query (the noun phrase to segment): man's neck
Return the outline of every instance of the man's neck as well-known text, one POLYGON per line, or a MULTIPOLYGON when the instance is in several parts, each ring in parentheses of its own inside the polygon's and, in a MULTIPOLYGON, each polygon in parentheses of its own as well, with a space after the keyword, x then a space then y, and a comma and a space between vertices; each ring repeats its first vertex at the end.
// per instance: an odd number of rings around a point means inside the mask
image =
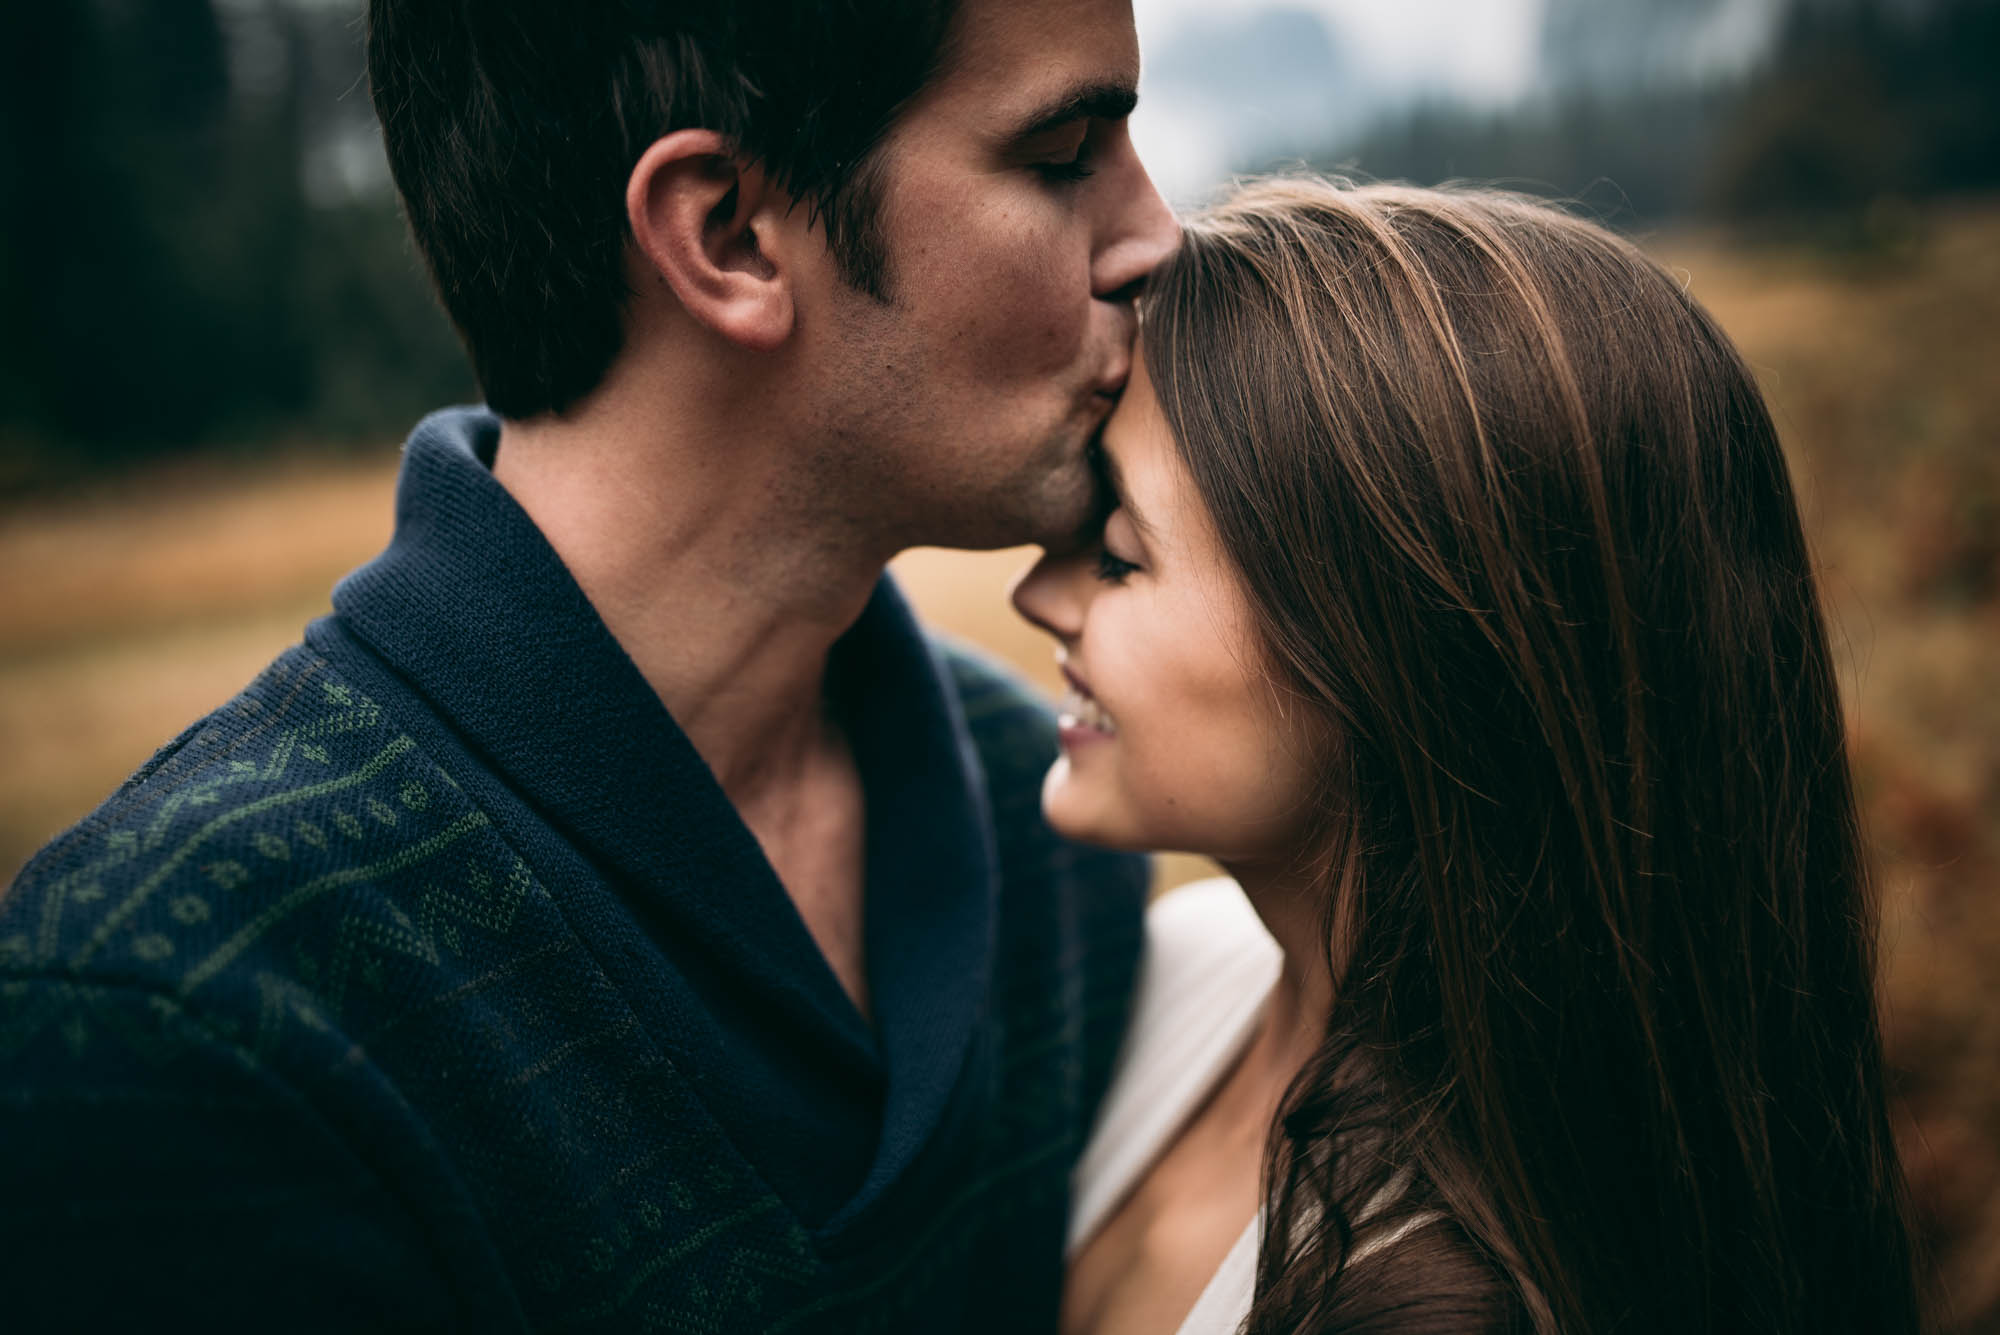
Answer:
POLYGON ((888 556, 856 542, 852 525, 810 512, 814 489, 785 450, 769 441, 644 414, 627 421, 600 408, 563 421, 503 425, 493 472, 542 530, 607 626, 696 748, 761 846, 836 978, 864 1016, 870 1010, 864 944, 864 798, 851 750, 827 700, 826 675, 831 646, 860 617, 888 556))
POLYGON ((809 490, 788 474, 782 449, 742 434, 701 440, 701 431, 648 422, 643 429, 602 410, 555 422, 504 425, 493 472, 541 529, 599 614, 740 809, 751 810, 806 769, 827 736, 824 680, 829 649, 863 611, 889 553, 865 548, 849 531, 808 514, 809 490))

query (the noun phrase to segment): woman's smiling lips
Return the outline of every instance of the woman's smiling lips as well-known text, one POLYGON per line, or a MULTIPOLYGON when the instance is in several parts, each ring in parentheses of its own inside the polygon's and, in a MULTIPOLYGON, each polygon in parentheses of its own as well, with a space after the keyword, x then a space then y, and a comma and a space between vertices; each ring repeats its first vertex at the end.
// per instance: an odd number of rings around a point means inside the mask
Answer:
POLYGON ((1058 666, 1069 688, 1059 705, 1058 724, 1062 744, 1067 748, 1085 743, 1114 737, 1118 731, 1115 722, 1096 700, 1084 679, 1069 666, 1066 653, 1058 652, 1058 666))

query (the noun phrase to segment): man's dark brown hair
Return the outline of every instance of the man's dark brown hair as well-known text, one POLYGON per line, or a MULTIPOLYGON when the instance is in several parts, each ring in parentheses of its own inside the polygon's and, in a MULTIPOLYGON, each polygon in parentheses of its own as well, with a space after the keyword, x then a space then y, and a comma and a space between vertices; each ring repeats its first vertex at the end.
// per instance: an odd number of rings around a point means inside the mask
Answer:
POLYGON ((596 387, 621 345, 627 239, 624 185, 646 146, 673 129, 702 128, 720 133, 814 213, 848 282, 885 299, 889 277, 876 221, 881 186, 875 151, 899 110, 940 68, 955 0, 591 0, 566 7, 539 0, 370 0, 368 42, 369 77, 392 171, 415 237, 492 409, 515 420, 565 409, 596 387))

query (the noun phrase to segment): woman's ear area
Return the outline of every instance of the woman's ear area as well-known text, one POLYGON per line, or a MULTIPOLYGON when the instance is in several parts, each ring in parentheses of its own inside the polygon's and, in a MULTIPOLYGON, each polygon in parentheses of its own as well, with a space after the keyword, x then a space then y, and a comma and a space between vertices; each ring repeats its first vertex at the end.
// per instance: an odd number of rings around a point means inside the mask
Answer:
POLYGON ((778 241, 779 226, 792 211, 792 201, 761 168, 742 159, 725 137, 710 130, 690 129, 667 134, 647 147, 628 178, 626 205, 633 242, 642 260, 695 320, 730 341, 753 350, 767 351, 780 346, 792 331, 795 313, 793 279, 778 241))

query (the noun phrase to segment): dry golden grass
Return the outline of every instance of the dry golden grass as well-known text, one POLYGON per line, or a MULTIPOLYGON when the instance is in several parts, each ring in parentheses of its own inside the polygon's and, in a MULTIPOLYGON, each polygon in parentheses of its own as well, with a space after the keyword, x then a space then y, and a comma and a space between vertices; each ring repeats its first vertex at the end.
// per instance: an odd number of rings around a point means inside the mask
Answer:
POLYGON ((212 464, 117 480, 92 493, 0 517, 0 655, 8 657, 66 651, 107 636, 123 638, 241 618, 246 611, 324 599, 333 580, 387 542, 395 459, 386 453, 381 462, 341 467, 295 462, 248 477, 229 476, 212 464))
POLYGON ((246 479, 184 468, 118 482, 87 495, 0 517, 0 751, 11 758, 0 778, 0 866, 8 877, 36 846, 85 813, 157 746, 227 699, 325 608, 332 582, 383 545, 390 531, 394 459, 364 467, 288 466, 246 479))
MULTIPOLYGON (((1864 805, 1885 894, 1884 981, 1890 1048, 1905 1091, 1899 1118, 1910 1170, 1960 1331, 2000 1331, 2000 901, 2000 410, 2000 206, 1942 212, 1928 219, 1906 250, 1857 258, 1743 245, 1723 235, 1669 236, 1655 247, 1731 331, 1759 371, 1787 441, 1835 618, 1864 805)), ((332 581, 379 549, 389 530, 394 461, 388 449, 371 465, 280 466, 251 477, 183 469, 127 480, 91 495, 0 514, 0 748, 12 761, 0 778, 0 873, 10 873, 38 844, 86 811, 157 745, 228 697, 324 607, 332 581)), ((1001 591, 1028 554, 916 552, 896 564, 906 587, 931 622, 1011 659, 1047 688, 1054 685, 1047 643, 1006 609, 1001 591)), ((1167 883, 1199 872, 1201 863, 1179 859, 1162 870, 1167 883)))

